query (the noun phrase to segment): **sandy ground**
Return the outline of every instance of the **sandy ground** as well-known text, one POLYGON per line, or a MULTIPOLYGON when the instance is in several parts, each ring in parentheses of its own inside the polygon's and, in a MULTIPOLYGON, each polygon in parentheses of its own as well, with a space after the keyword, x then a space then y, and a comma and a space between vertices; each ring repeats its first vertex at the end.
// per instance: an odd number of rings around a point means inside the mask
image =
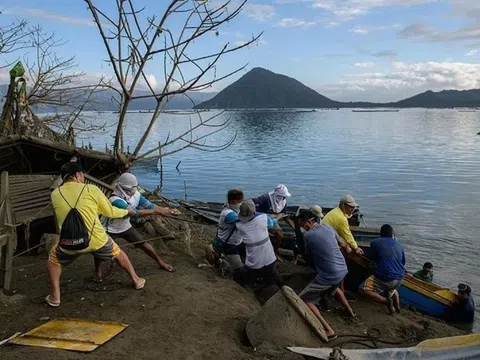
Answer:
MULTIPOLYGON (((119 281, 124 285, 113 291, 90 291, 85 288, 91 278, 93 263, 91 256, 83 256, 65 270, 62 277, 63 291, 61 306, 55 310, 41 303, 48 290, 48 283, 43 263, 16 271, 13 283, 17 293, 11 297, 0 297, 0 340, 18 332, 25 332, 45 322, 44 316, 52 319, 57 317, 84 318, 108 321, 118 321, 130 325, 126 330, 87 356, 92 359, 253 359, 302 359, 281 348, 268 351, 254 351, 249 345, 244 329, 248 320, 275 291, 273 287, 254 293, 241 287, 232 281, 221 277, 215 268, 197 268, 203 257, 205 244, 211 239, 215 230, 213 226, 195 226, 192 230, 191 255, 187 254, 185 245, 175 240, 168 242, 169 254, 163 257, 175 266, 175 273, 168 273, 161 270, 142 252, 130 247, 125 248, 139 275, 147 279, 145 290, 137 291, 132 288, 127 276, 117 266, 113 275, 104 282, 106 289, 119 281)), ((446 325, 442 322, 404 310, 400 315, 388 316, 383 307, 361 299, 351 304, 358 315, 358 321, 349 320, 335 303, 331 303, 331 312, 325 315, 339 335, 354 334, 363 335, 371 328, 381 329, 383 340, 405 341, 400 346, 415 344, 423 339, 461 334, 459 330, 446 325)), ((16 346, 0 346, 0 359, 84 359, 84 354, 52 349, 16 346)), ((279 268, 287 277, 287 284, 298 292, 314 277, 310 269, 283 263, 279 268)), ((46 259, 46 254, 21 257, 14 262, 15 267, 46 259)), ((349 338, 342 337, 328 345, 335 345, 349 338)), ((360 346, 348 344, 344 347, 360 346)))

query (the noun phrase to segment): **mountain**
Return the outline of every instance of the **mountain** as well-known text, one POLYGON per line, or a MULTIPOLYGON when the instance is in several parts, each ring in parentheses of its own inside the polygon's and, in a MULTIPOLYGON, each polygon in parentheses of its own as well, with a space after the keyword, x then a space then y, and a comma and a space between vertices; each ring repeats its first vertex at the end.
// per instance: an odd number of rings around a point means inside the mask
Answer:
POLYGON ((198 105, 197 108, 230 108, 234 109, 239 108, 309 108, 332 107, 338 107, 340 103, 332 100, 320 94, 293 78, 283 75, 277 74, 262 68, 254 68, 239 79, 221 91, 213 98, 198 105))
POLYGON ((441 108, 464 107, 480 107, 480 89, 474 89, 472 90, 465 90, 461 91, 457 90, 445 90, 438 92, 428 91, 394 103, 388 104, 395 107, 411 107, 434 108, 441 107, 441 108))
POLYGON ((395 108, 409 108, 413 107, 430 108, 475 107, 480 107, 480 89, 462 91, 454 90, 446 90, 438 92, 428 91, 397 102, 385 103, 355 102, 340 102, 332 100, 320 94, 296 80, 290 77, 272 72, 262 68, 255 68, 227 87, 211 99, 200 104, 195 108, 202 109, 218 108, 223 109, 228 108, 232 109, 247 108, 376 108, 380 107, 395 108))
MULTIPOLYGON (((173 96, 169 101, 166 107, 167 110, 179 110, 192 109, 194 104, 198 104, 208 100, 215 96, 218 93, 196 92, 187 92, 187 94, 181 94, 173 96)), ((93 95, 91 100, 96 104, 92 107, 85 110, 108 111, 118 111, 116 100, 120 99, 118 93, 109 89, 110 90, 100 91, 93 95)), ((154 110, 156 106, 156 101, 151 98, 146 98, 144 99, 137 99, 132 101, 129 107, 129 110, 154 110)), ((4 103, 6 94, 8 90, 8 85, 0 85, 0 106, 4 103)), ((47 106, 36 106, 34 110, 40 112, 56 111, 54 108, 47 106)), ((136 91, 137 96, 148 95, 151 93, 147 91, 136 91)), ((61 111, 61 109, 56 110, 61 111)))

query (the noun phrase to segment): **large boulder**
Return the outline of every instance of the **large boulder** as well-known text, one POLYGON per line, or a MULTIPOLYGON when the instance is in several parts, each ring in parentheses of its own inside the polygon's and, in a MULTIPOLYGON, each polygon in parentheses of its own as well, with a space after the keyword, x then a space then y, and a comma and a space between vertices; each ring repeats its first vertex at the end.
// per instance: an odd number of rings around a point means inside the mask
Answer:
POLYGON ((268 300, 256 314, 251 317, 246 326, 246 334, 253 348, 272 347, 300 346, 303 347, 317 347, 322 346, 322 341, 327 342, 328 340, 323 327, 318 319, 308 307, 290 287, 285 286, 278 292, 268 300))

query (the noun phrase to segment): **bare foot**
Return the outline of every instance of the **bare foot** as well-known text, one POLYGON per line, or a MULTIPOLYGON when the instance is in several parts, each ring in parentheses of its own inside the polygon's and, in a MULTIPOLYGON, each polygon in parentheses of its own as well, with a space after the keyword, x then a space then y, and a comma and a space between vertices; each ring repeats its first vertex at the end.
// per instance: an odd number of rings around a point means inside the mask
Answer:
POLYGON ((284 261, 282 257, 278 254, 276 254, 276 258, 278 262, 283 263, 284 261))
POLYGON ((134 283, 134 286, 136 290, 140 290, 144 288, 146 281, 145 279, 141 278, 140 277, 138 281, 134 283))
POLYGON ((103 274, 100 270, 99 272, 95 272, 93 276, 92 281, 96 283, 101 283, 103 280, 103 274))
POLYGON ((168 272, 173 272, 174 268, 173 266, 165 262, 162 262, 162 264, 160 264, 160 268, 168 272))
POLYGON ((330 331, 326 331, 326 334, 328 338, 335 336, 335 331, 334 333, 333 329, 328 330, 330 331))

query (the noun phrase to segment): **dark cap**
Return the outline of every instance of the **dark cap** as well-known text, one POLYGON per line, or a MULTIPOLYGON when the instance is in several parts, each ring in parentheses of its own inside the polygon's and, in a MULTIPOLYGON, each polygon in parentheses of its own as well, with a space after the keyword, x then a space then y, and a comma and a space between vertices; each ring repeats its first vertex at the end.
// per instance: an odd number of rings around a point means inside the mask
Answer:
POLYGON ((71 161, 62 166, 61 171, 61 176, 62 180, 64 180, 74 175, 79 172, 84 172, 82 165, 77 161, 73 162, 71 161))

